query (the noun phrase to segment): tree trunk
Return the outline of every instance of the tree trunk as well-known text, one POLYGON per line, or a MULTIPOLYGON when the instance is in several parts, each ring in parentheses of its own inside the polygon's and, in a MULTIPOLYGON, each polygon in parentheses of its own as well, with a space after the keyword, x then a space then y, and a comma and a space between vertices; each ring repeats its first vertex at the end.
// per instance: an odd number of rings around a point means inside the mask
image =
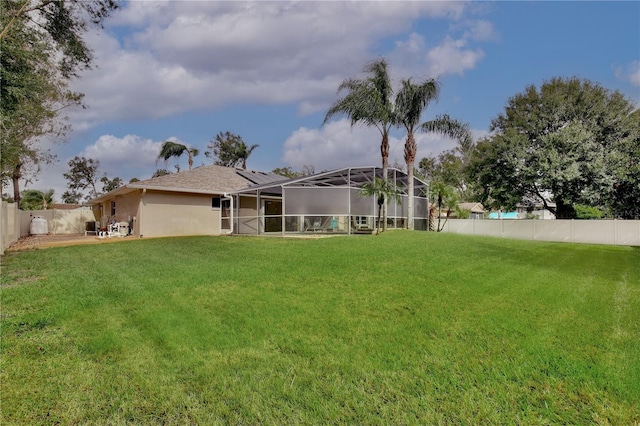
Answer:
POLYGON ((407 229, 412 230, 414 229, 414 165, 417 148, 412 129, 409 130, 407 136, 407 140, 405 144, 405 148, 404 155, 407 166, 408 183, 407 196, 407 229))
POLYGON ((22 176, 21 175, 21 169, 22 163, 18 163, 15 167, 13 172, 12 174, 12 178, 14 197, 14 203, 17 203, 18 206, 20 206, 21 197, 20 193, 19 184, 19 180, 22 176))
MULTIPOLYGON (((389 148, 388 133, 386 128, 384 128, 382 136, 382 140, 380 150, 381 150, 382 166, 382 178, 386 180, 388 176, 388 166, 389 148)), ((383 205, 383 210, 382 214, 383 218, 383 231, 386 232, 387 230, 387 200, 385 196, 385 201, 383 205)))
POLYGON ((435 232, 435 208, 432 204, 429 208, 429 231, 434 232, 435 232))
POLYGON ((567 204, 562 200, 556 200, 556 210, 555 214, 557 219, 573 219, 577 216, 575 210, 571 204, 567 204))

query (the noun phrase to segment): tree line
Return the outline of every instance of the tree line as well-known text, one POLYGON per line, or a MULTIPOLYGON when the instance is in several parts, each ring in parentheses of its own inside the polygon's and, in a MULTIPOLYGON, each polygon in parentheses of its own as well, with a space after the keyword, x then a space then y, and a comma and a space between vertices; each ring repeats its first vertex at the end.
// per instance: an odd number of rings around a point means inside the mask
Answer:
POLYGON ((608 217, 626 219, 640 219, 640 110, 619 91, 611 91, 594 82, 576 77, 566 78, 556 77, 542 83, 539 87, 532 85, 509 99, 504 110, 492 120, 490 128, 491 134, 475 143, 461 144, 453 150, 422 159, 419 164, 420 172, 430 181, 454 191, 458 198, 467 201, 480 201, 487 207, 510 210, 520 207, 530 211, 541 207, 561 219, 608 217))
POLYGON ((415 172, 429 183, 431 204, 429 217, 434 218, 436 210, 452 212, 460 201, 474 201, 495 209, 514 209, 518 206, 531 210, 539 205, 559 218, 600 217, 604 216, 629 219, 640 218, 640 110, 620 92, 608 90, 597 83, 575 77, 569 78, 555 77, 538 87, 532 85, 508 100, 505 110, 492 120, 488 137, 474 142, 467 123, 442 115, 421 123, 423 114, 430 103, 438 99, 440 85, 434 78, 416 83, 411 79, 402 80, 394 94, 385 58, 365 65, 366 78, 344 80, 337 90, 347 94, 334 103, 326 113, 325 122, 337 114, 347 116, 353 125, 358 123, 377 128, 381 135, 380 147, 383 175, 387 176, 390 130, 395 127, 405 131, 404 156, 408 178, 408 228, 413 229, 413 177, 415 172), (434 132, 457 140, 457 146, 436 156, 425 157, 414 167, 417 148, 414 135, 415 131, 434 132))

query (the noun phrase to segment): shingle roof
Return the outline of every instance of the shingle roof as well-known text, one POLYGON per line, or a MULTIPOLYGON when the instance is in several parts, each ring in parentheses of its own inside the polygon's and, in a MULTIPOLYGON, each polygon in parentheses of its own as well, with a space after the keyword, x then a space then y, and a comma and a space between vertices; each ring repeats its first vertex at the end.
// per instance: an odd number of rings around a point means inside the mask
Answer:
POLYGON ((458 205, 461 209, 468 210, 471 212, 476 213, 482 213, 484 212, 484 208, 482 204, 477 202, 468 202, 464 203, 459 203, 458 205))
POLYGON ((189 170, 157 177, 128 184, 91 200, 88 204, 95 204, 107 200, 115 195, 121 195, 139 189, 150 189, 162 191, 209 194, 220 194, 235 191, 249 187, 254 184, 256 179, 268 180, 269 179, 278 180, 286 178, 274 174, 241 170, 245 175, 254 177, 253 180, 242 176, 239 169, 215 165, 206 165, 189 170))
POLYGON ((253 183, 251 181, 239 175, 237 170, 233 168, 214 165, 202 166, 189 170, 140 181, 127 185, 128 187, 178 191, 189 191, 213 193, 229 192, 248 187, 253 183))

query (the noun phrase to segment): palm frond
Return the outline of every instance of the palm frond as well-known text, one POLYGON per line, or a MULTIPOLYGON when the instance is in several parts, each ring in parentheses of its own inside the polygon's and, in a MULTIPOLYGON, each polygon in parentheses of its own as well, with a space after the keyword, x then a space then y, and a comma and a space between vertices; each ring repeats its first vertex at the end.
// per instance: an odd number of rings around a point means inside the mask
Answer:
POLYGON ((170 141, 166 141, 162 144, 160 152, 157 158, 167 161, 172 157, 178 157, 182 155, 188 149, 185 145, 178 143, 170 141))
POLYGON ((439 95, 440 85, 435 79, 430 79, 418 84, 413 83, 410 78, 401 82, 401 88, 396 96, 395 105, 397 123, 412 131, 418 123, 423 113, 430 102, 437 100, 439 95))
POLYGON ((455 139, 464 147, 472 140, 468 123, 464 123, 452 118, 448 114, 438 115, 435 119, 422 123, 420 126, 420 130, 427 132, 432 132, 441 134, 455 139))

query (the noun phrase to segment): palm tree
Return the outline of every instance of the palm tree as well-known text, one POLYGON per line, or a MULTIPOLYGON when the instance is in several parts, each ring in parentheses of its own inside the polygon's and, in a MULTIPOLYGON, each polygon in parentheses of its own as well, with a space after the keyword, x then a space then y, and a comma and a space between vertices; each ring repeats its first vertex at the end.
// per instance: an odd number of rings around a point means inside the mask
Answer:
POLYGON ((178 158, 186 152, 188 154, 188 158, 189 170, 191 170, 193 163, 193 157, 199 155, 199 150, 196 148, 190 148, 182 144, 176 142, 170 141, 165 141, 162 145, 160 153, 157 158, 162 159, 167 162, 169 158, 174 157, 178 158))
MULTIPOLYGON (((430 79, 418 84, 413 83, 411 79, 403 80, 395 101, 395 111, 397 124, 405 129, 407 133, 404 152, 404 156, 407 167, 408 181, 408 188, 407 192, 408 208, 407 229, 414 229, 414 166, 417 149, 414 134, 423 113, 431 101, 438 100, 440 85, 435 79, 430 79)), ((428 132, 435 132, 461 140, 467 140, 468 134, 468 125, 452 119, 447 115, 442 115, 433 120, 421 124, 418 129, 428 132)))
MULTIPOLYGON (((364 79, 348 79, 343 81, 338 88, 338 92, 347 91, 346 95, 331 106, 324 119, 323 124, 335 115, 343 114, 350 118, 352 126, 359 122, 376 128, 381 134, 382 139, 380 149, 382 160, 382 175, 385 180, 387 176, 389 151, 389 131, 394 122, 392 97, 393 91, 388 71, 388 65, 385 59, 379 59, 366 65, 364 70, 369 76, 364 79)), ((386 230, 386 209, 384 209, 384 226, 386 230)))
POLYGON ((33 190, 27 190, 23 191, 22 196, 20 202, 20 208, 23 210, 45 210, 51 207, 53 200, 54 191, 55 190, 51 189, 47 191, 33 190))
MULTIPOLYGON (((380 234, 381 222, 381 215, 385 201, 390 199, 396 201, 398 204, 401 200, 401 196, 400 193, 388 179, 381 179, 374 176, 374 181, 365 183, 361 186, 360 193, 360 197, 367 197, 372 196, 377 197, 378 211, 377 226, 376 235, 380 234)), ((386 226, 384 226, 385 230, 386 226)))
POLYGON ((431 199, 435 199, 438 213, 438 219, 437 226, 434 227, 431 221, 432 215, 435 216, 432 211, 435 213, 435 206, 430 209, 430 230, 433 231, 441 232, 452 212, 456 209, 458 202, 458 196, 456 193, 455 188, 442 182, 434 182, 430 187, 430 191, 431 199), (441 225, 441 216, 443 207, 446 209, 446 217, 445 222, 441 225))
POLYGON ((255 144, 249 147, 243 141, 237 148, 236 154, 237 158, 237 162, 241 162, 242 168, 246 170, 247 166, 246 167, 246 162, 249 156, 250 156, 254 149, 260 145, 255 144))

